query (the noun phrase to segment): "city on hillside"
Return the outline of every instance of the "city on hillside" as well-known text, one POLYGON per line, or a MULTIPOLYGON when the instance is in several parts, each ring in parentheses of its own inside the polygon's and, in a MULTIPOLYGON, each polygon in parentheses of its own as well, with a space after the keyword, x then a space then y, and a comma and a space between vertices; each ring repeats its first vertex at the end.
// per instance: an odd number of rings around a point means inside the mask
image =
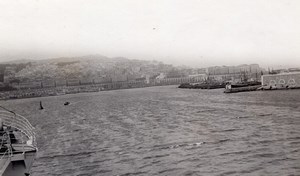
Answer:
POLYGON ((60 58, 44 60, 29 60, 10 62, 0 64, 0 87, 2 99, 13 98, 21 98, 39 96, 57 95, 69 93, 88 92, 117 89, 132 88, 167 85, 178 85, 184 83, 200 83, 208 80, 220 83, 231 82, 238 83, 246 80, 260 82, 262 75, 269 74, 274 74, 286 72, 295 72, 300 71, 300 69, 296 68, 277 70, 261 68, 258 64, 246 64, 235 66, 216 66, 204 68, 177 67, 157 61, 133 60, 125 58, 111 58, 95 55, 70 58, 60 58))

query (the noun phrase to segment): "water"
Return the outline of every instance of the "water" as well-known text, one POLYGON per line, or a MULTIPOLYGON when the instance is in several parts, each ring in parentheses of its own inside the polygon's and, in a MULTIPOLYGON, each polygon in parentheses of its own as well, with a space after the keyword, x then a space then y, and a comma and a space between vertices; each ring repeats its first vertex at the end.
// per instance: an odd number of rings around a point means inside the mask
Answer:
POLYGON ((300 90, 250 92, 234 94, 225 94, 220 90, 195 90, 179 89, 172 86, 102 92, 17 100, 3 101, 0 104, 5 106, 28 118, 37 129, 39 151, 32 170, 32 176, 65 175, 178 175, 283 175, 300 175, 300 90), (39 110, 39 101, 43 102, 44 110, 39 110), (62 105, 67 101, 71 102, 69 106, 62 105))

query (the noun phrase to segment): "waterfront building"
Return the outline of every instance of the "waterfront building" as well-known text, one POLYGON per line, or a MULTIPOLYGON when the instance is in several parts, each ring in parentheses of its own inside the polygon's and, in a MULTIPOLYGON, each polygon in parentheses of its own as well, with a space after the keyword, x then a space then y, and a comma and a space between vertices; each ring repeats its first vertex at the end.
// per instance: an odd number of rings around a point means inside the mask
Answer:
POLYGON ((80 85, 80 83, 79 79, 68 79, 67 82, 67 86, 76 86, 80 85))
POLYGON ((264 70, 265 69, 260 68, 258 64, 252 64, 248 65, 244 64, 245 65, 233 66, 221 66, 211 67, 207 68, 207 73, 209 77, 209 78, 220 81, 243 82, 244 81, 259 81, 261 75, 264 70))
POLYGON ((80 78, 80 85, 89 85, 94 83, 93 80, 93 79, 86 78, 82 78, 81 80, 80 78))
POLYGON ((244 64, 245 65, 231 66, 222 66, 208 67, 207 72, 208 75, 228 75, 245 73, 250 74, 261 72, 262 70, 259 66, 258 64, 252 64, 248 65, 244 64))
POLYGON ((289 68, 288 71, 291 72, 300 72, 300 68, 289 68))
POLYGON ((41 88, 42 86, 41 82, 23 82, 19 83, 17 86, 16 84, 16 88, 21 89, 34 89, 41 88))
POLYGON ((161 73, 155 78, 158 80, 165 79, 166 77, 167 76, 163 73, 161 73))
POLYGON ((262 85, 263 86, 266 88, 291 88, 300 87, 300 72, 292 72, 290 73, 285 73, 270 75, 264 75, 261 77, 262 85))
POLYGON ((208 72, 208 68, 198 68, 200 69, 196 69, 196 74, 207 74, 208 72))
POLYGON ((116 82, 127 81, 128 77, 127 79, 127 75, 123 74, 119 73, 121 74, 114 74, 110 76, 112 81, 112 82, 116 82))
POLYGON ((16 71, 16 67, 14 66, 6 66, 3 74, 3 81, 4 83, 8 83, 12 80, 15 79, 16 71))
POLYGON ((150 75, 146 75, 146 77, 144 78, 146 78, 145 82, 146 84, 150 84, 150 75))
POLYGON ((189 75, 188 78, 193 81, 190 82, 201 82, 207 80, 208 77, 207 74, 197 74, 193 75, 189 75))
POLYGON ((66 86, 67 84, 66 80, 64 79, 57 79, 56 81, 55 79, 55 84, 57 87, 62 86, 66 86))
POLYGON ((44 80, 46 81, 42 81, 42 87, 45 88, 55 87, 55 81, 53 80, 44 80))

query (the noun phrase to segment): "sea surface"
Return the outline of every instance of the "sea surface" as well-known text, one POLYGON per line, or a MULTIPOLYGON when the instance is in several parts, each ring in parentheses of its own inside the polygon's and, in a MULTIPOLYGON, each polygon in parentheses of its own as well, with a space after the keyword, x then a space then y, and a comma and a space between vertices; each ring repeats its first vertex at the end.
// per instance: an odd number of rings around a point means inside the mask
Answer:
POLYGON ((32 176, 105 176, 118 175, 122 176, 137 175, 205 175, 219 176, 236 175, 256 175, 285 176, 300 175, 300 90, 264 91, 224 94, 222 89, 212 90, 179 89, 174 86, 156 87, 87 93, 50 97, 0 101, 0 105, 4 106, 28 118, 36 129, 39 149, 36 160, 32 169, 32 176), (44 110, 39 110, 39 101, 43 102, 44 110), (63 106, 68 101, 71 105, 63 106))

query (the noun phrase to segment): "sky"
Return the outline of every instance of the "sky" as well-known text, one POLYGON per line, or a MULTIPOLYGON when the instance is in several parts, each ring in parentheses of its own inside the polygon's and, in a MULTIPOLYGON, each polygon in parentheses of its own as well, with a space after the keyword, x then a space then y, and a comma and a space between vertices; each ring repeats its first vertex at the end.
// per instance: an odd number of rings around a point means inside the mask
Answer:
POLYGON ((257 63, 264 67, 300 67, 300 0, 295 0, 0 0, 0 62, 15 59, 44 59, 56 57, 68 57, 95 54, 99 54, 111 57, 126 57, 132 59, 157 60, 176 65, 185 65, 195 67, 203 67, 221 65, 233 65, 257 63))

